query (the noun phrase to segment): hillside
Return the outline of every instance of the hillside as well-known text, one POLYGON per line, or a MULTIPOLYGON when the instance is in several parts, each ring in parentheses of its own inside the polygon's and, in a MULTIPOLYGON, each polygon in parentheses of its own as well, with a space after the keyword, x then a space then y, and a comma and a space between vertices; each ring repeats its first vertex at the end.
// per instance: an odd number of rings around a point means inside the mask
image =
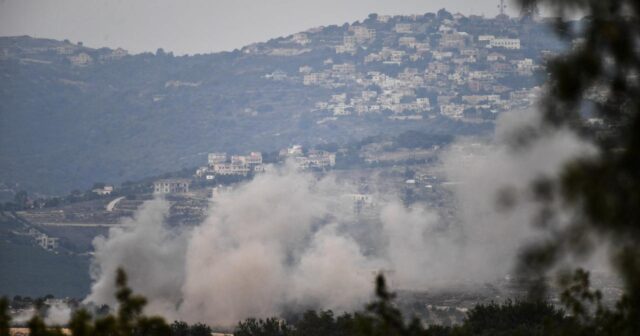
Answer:
POLYGON ((294 143, 308 145, 356 140, 371 135, 416 129, 439 134, 470 134, 490 130, 496 114, 531 103, 532 89, 544 79, 543 58, 563 48, 549 33, 546 23, 529 20, 454 16, 444 10, 436 14, 388 17, 372 15, 362 22, 319 28, 253 45, 231 52, 177 57, 163 51, 131 55, 121 49, 95 49, 67 42, 25 37, 0 37, 0 182, 16 183, 31 191, 59 194, 74 188, 83 189, 98 181, 114 183, 194 166, 206 161, 206 153, 213 151, 241 152, 251 150, 272 151, 294 143), (518 39, 518 49, 502 44, 518 39))

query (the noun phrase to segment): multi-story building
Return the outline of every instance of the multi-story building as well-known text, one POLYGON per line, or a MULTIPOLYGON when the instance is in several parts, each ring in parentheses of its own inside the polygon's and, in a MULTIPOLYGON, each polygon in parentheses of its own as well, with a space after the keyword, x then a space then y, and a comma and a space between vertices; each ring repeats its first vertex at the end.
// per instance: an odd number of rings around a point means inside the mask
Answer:
POLYGON ((394 26, 393 30, 397 33, 402 34, 408 34, 413 33, 413 24, 409 23, 398 23, 394 26))
POLYGON ((335 166, 335 162, 336 157, 334 153, 331 153, 324 151, 311 150, 307 156, 299 156, 294 159, 298 167, 302 169, 323 169, 335 166))
POLYGON ((36 243, 45 249, 50 250, 56 249, 59 245, 59 238, 47 236, 46 234, 41 234, 35 237, 36 243))
POLYGON ((93 58, 89 55, 83 52, 77 55, 71 56, 68 58, 71 63, 76 66, 85 66, 89 65, 93 62, 93 58))
POLYGON ((260 152, 252 152, 247 156, 245 156, 245 163, 251 166, 260 165, 263 163, 262 153, 260 152))
POLYGON ((221 163, 213 166, 213 170, 214 174, 219 175, 245 175, 249 174, 250 170, 251 170, 249 166, 245 164, 239 163, 221 163))
POLYGON ((494 38, 489 42, 489 46, 493 48, 518 49, 521 49, 520 39, 514 38, 494 38))
POLYGON ((373 40, 376 38, 376 33, 375 29, 371 29, 364 26, 356 26, 350 29, 353 31, 353 32, 356 39, 357 43, 362 43, 373 40))
POLYGON ((189 192, 190 180, 188 179, 161 179, 163 180, 158 180, 154 182, 154 193, 165 194, 185 193, 189 192))
POLYGON ((222 152, 218 152, 220 153, 209 153, 208 156, 208 164, 211 166, 215 165, 213 164, 223 163, 227 161, 227 154, 222 152))

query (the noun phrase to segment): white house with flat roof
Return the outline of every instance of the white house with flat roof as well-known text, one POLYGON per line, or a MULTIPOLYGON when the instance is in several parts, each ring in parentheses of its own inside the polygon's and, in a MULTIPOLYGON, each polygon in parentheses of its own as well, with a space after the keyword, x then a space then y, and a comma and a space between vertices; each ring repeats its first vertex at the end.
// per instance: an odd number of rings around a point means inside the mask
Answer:
POLYGON ((190 180, 188 179, 161 179, 163 180, 158 180, 154 182, 154 193, 163 194, 185 193, 189 192, 190 180))

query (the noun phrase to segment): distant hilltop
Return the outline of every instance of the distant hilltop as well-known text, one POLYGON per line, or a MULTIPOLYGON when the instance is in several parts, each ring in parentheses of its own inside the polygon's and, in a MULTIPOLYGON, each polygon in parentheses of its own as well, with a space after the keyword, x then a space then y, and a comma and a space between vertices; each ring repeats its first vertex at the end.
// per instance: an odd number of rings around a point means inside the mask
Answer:
POLYGON ((122 181, 198 166, 210 151, 242 152, 256 150, 268 152, 294 144, 309 146, 331 143, 344 143, 379 134, 392 134, 412 130, 451 135, 480 133, 492 129, 495 116, 507 110, 525 108, 535 100, 538 86, 546 77, 545 60, 570 46, 554 38, 546 22, 527 15, 522 18, 465 16, 441 10, 437 13, 407 16, 385 16, 373 14, 361 22, 315 28, 288 36, 250 45, 236 51, 178 57, 161 49, 154 53, 130 54, 124 49, 90 48, 78 43, 26 37, 0 37, 0 74, 3 78, 0 112, 0 182, 17 183, 29 190, 47 193, 65 193, 74 188, 85 189, 97 181, 122 181))

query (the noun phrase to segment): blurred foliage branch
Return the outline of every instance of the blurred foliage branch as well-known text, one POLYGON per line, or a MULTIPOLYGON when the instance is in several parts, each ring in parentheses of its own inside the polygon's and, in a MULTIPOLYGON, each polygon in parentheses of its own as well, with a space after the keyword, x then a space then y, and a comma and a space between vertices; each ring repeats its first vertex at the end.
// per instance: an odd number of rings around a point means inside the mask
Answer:
POLYGON ((538 181, 533 189, 541 202, 543 211, 537 221, 551 233, 550 238, 527 249, 522 258, 522 270, 543 279, 567 257, 585 256, 602 246, 607 246, 614 266, 624 285, 624 293, 617 306, 612 308, 603 307, 600 301, 601 293, 589 289, 589 274, 581 269, 559 279, 563 290, 562 299, 569 309, 596 333, 626 335, 640 335, 640 28, 640 2, 629 0, 518 0, 525 11, 532 12, 539 6, 553 10, 556 14, 555 27, 558 35, 572 44, 572 50, 551 60, 547 65, 550 75, 545 96, 541 104, 543 123, 536 135, 540 137, 549 132, 564 128, 572 129, 597 147, 597 154, 585 155, 567 164, 558 178, 538 181), (561 217, 568 211, 571 215, 568 222, 561 217), (584 15, 579 21, 573 20, 577 15, 584 15))

